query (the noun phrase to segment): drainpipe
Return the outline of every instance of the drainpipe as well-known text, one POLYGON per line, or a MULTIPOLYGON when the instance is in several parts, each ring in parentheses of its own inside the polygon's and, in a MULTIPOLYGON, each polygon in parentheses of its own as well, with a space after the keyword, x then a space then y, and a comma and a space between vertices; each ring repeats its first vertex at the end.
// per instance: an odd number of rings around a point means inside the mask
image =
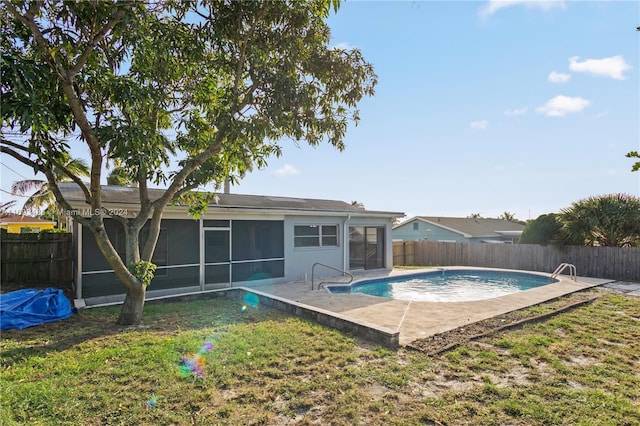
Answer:
POLYGON ((348 231, 348 227, 347 225, 352 215, 348 214, 343 224, 343 271, 348 271, 348 258, 347 251, 349 234, 348 231))

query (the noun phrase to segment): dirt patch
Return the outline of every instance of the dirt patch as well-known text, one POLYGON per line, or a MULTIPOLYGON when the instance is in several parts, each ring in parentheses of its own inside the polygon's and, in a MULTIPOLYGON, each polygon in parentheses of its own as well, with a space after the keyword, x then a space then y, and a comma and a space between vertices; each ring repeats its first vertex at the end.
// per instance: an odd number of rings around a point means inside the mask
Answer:
POLYGON ((540 321, 564 311, 595 301, 603 294, 603 290, 596 289, 584 290, 586 291, 577 292, 527 308, 513 311, 473 323, 467 324, 461 327, 411 342, 405 347, 431 355, 434 355, 453 348, 466 342, 503 330, 520 326, 525 323, 540 321))

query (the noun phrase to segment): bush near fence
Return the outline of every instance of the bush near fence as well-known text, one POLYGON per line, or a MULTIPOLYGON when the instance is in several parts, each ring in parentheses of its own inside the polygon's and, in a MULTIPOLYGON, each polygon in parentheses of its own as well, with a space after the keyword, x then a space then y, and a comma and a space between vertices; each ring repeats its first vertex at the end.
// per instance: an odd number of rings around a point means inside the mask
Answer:
POLYGON ((624 281, 640 282, 640 247, 601 247, 567 246, 562 247, 520 244, 483 244, 419 241, 393 241, 393 255, 394 265, 407 266, 471 266, 526 270, 552 273, 560 263, 570 263, 576 266, 578 275, 587 277, 613 279, 624 281))
POLYGON ((73 282, 73 250, 72 233, 38 233, 12 234, 8 233, 3 229, 0 238, 0 259, 2 290, 4 292, 15 289, 33 287, 41 288, 46 287, 62 288, 68 293, 72 290, 73 282))

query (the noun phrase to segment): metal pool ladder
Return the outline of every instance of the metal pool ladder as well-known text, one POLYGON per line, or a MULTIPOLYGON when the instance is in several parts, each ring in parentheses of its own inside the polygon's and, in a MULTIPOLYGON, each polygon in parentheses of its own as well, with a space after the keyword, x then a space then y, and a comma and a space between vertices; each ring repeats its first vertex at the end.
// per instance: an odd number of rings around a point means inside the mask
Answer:
POLYGON ((551 275, 551 278, 554 279, 559 275, 566 269, 569 268, 569 274, 571 278, 575 281, 577 281, 577 273, 576 268, 573 264, 565 263, 561 263, 555 270, 551 275))
POLYGON ((323 282, 319 283, 318 288, 319 291, 321 285, 324 284, 330 283, 341 284, 349 284, 353 281, 353 277, 354 278, 352 274, 346 271, 321 263, 317 262, 319 263, 314 263, 312 267, 312 286, 311 290, 314 290, 314 279, 315 267, 318 266, 323 266, 325 267, 347 275, 350 277, 349 281, 345 283, 339 282, 323 282))

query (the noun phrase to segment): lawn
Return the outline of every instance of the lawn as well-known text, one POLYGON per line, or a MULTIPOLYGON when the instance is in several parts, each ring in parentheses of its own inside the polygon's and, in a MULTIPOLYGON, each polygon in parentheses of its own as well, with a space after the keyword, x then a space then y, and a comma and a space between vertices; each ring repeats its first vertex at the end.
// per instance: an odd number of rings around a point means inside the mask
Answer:
POLYGON ((145 306, 145 327, 126 329, 113 325, 118 308, 87 309, 67 320, 23 330, 1 333, 0 408, 1 424, 88 425, 336 424, 403 425, 425 424, 530 425, 580 424, 589 425, 640 425, 640 299, 604 293, 597 301, 519 329, 495 334, 432 357, 410 350, 392 351, 262 306, 242 309, 241 302, 230 300, 206 300, 149 305, 145 306), (201 359, 202 377, 187 369, 181 359, 193 360, 201 359))

